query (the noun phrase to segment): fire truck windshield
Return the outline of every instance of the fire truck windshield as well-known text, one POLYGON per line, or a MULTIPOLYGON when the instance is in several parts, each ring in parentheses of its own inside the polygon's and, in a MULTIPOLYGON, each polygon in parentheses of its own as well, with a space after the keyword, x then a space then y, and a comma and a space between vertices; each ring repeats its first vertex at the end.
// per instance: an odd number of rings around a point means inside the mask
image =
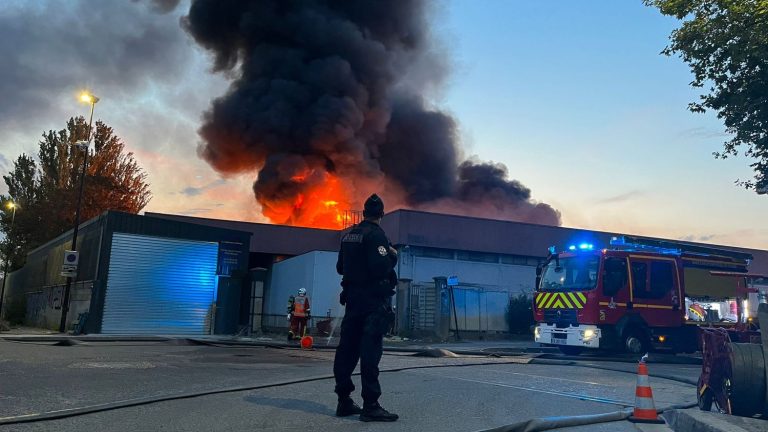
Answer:
POLYGON ((565 291, 588 290, 595 288, 597 281, 597 276, 599 264, 599 257, 594 255, 580 255, 582 256, 564 257, 559 259, 559 267, 556 260, 552 260, 543 270, 540 288, 543 291, 565 291))

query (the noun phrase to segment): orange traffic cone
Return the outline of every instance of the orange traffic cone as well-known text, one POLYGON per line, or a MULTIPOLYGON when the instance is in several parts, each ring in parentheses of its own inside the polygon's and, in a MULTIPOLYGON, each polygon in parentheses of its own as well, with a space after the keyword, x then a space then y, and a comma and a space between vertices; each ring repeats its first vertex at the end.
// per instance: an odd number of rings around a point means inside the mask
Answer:
POLYGON ((310 336, 306 335, 307 331, 305 326, 304 333, 304 334, 300 341, 300 345, 302 349, 312 349, 313 343, 313 338, 310 336))
POLYGON ((652 390, 649 383, 648 370, 645 362, 647 358, 647 354, 639 361, 636 391, 636 399, 633 414, 629 417, 629 421, 639 423, 653 423, 662 424, 666 422, 657 415, 653 399, 652 390))
POLYGON ((305 336, 301 338, 301 342, 300 342, 302 350, 303 349, 312 349, 313 343, 313 338, 310 336, 305 336))

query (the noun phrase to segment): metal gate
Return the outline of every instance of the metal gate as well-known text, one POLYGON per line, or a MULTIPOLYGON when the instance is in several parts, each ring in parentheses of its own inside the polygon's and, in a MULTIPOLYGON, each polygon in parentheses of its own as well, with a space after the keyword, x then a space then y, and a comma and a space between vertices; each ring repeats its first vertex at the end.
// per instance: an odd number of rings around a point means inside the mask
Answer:
POLYGON ((218 243, 165 238, 119 233, 114 233, 112 242, 102 324, 102 334, 135 334, 198 335, 209 334, 216 294, 218 251, 218 243))
POLYGON ((431 331, 435 328, 438 303, 437 300, 437 290, 434 284, 425 283, 427 284, 411 284, 411 298, 410 302, 411 306, 411 329, 416 330, 424 330, 431 331))

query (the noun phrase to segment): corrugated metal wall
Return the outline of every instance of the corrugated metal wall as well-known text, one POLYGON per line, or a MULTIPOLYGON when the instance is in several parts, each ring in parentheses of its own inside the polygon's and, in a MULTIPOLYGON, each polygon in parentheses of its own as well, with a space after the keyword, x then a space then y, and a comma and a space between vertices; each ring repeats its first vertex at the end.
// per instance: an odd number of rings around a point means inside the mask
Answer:
POLYGON ((450 329, 455 331, 455 323, 458 322, 460 331, 497 332, 509 332, 509 327, 506 322, 505 314, 510 295, 510 292, 479 287, 464 287, 460 286, 454 288, 454 297, 456 304, 456 321, 452 316, 450 322, 450 329))
POLYGON ((212 308, 215 301, 218 243, 154 237, 131 234, 114 233, 113 237, 102 324, 102 334, 157 334, 196 335, 209 334, 212 308))

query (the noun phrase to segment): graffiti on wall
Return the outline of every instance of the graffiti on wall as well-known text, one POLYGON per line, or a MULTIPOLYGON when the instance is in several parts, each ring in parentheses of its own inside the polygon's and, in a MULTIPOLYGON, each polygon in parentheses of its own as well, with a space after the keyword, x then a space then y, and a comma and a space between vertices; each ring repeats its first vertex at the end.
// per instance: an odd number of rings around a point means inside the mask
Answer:
POLYGON ((26 318, 28 321, 36 323, 43 318, 48 302, 48 297, 44 291, 38 291, 38 292, 27 293, 26 314, 26 318))
POLYGON ((44 325, 46 312, 50 310, 61 310, 64 286, 54 286, 52 287, 46 287, 41 291, 32 292, 27 294, 26 317, 26 321, 40 325, 44 325))
POLYGON ((48 307, 57 310, 61 309, 64 287, 60 286, 49 287, 48 307))

